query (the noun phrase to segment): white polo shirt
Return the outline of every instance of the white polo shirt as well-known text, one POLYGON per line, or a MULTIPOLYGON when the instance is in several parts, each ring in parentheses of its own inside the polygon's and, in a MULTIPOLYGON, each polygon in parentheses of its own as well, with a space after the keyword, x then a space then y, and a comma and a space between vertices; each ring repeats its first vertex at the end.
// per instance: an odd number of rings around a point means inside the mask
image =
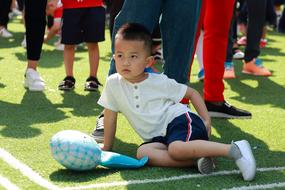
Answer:
POLYGON ((191 110, 188 107, 180 103, 186 92, 187 86, 179 83, 163 74, 148 73, 148 78, 141 82, 137 83, 131 83, 117 73, 108 77, 105 87, 99 100, 98 99, 98 104, 106 108, 116 112, 121 112, 127 119, 136 132, 139 134, 144 141, 148 141, 157 136, 165 136, 167 125, 175 118, 191 110))

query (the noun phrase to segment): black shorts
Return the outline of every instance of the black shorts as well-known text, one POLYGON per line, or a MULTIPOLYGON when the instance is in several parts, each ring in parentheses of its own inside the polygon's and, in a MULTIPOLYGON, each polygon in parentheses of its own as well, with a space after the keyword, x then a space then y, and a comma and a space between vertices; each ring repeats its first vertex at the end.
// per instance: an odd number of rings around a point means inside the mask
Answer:
POLYGON ((105 7, 93 7, 91 8, 85 8, 65 9, 63 10, 62 25, 62 38, 61 43, 65 44, 72 45, 78 44, 82 42, 96 43, 105 40, 105 7))
POLYGON ((180 141, 187 142, 193 140, 208 140, 208 134, 205 126, 204 123, 201 118, 197 115, 193 113, 188 112, 177 117, 169 123, 167 129, 166 136, 159 136, 155 137, 149 142, 142 143, 144 144, 158 142, 158 143, 162 143, 168 146, 171 143, 175 141, 180 141))

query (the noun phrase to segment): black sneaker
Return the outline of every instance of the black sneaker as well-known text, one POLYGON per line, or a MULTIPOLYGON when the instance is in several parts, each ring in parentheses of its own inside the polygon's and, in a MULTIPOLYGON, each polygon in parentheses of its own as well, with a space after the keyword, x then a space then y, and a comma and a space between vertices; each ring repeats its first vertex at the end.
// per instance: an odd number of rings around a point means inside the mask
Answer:
POLYGON ((252 114, 250 112, 240 109, 237 108, 231 105, 225 101, 220 105, 217 105, 208 101, 205 101, 206 106, 208 110, 210 117, 221 118, 237 118, 246 119, 251 118, 252 114))
POLYGON ((215 168, 216 168, 215 164, 213 160, 213 158, 207 157, 201 157, 203 158, 199 158, 197 161, 197 165, 198 171, 202 174, 208 174, 212 173, 215 168))
POLYGON ((95 142, 102 143, 103 143, 104 139, 104 115, 102 112, 97 119, 96 124, 96 126, 92 134, 90 135, 97 141, 95 142))
POLYGON ((76 82, 74 77, 70 76, 66 76, 63 80, 58 86, 58 89, 61 90, 67 91, 71 90, 75 88, 75 82, 76 82))
POLYGON ((100 87, 98 86, 102 86, 102 85, 98 80, 96 77, 89 76, 91 77, 87 78, 85 85, 85 90, 88 91, 95 91, 100 87))

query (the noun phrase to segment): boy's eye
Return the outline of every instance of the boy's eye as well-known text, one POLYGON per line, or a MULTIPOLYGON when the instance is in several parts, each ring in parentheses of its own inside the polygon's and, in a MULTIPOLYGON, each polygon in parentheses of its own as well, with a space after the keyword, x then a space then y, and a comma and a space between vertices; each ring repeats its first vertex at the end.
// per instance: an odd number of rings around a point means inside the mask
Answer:
POLYGON ((131 58, 133 58, 133 59, 138 57, 136 56, 138 55, 132 55, 131 58))
POLYGON ((119 58, 120 58, 124 57, 120 54, 117 54, 118 59, 119 58))

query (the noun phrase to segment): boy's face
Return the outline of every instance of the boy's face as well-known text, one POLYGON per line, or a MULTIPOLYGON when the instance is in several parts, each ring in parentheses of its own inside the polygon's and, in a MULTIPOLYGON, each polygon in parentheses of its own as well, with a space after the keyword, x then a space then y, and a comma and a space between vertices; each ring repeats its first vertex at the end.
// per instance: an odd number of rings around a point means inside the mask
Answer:
POLYGON ((118 36, 115 40, 115 52, 114 56, 116 68, 117 72, 121 75, 127 80, 131 82, 139 82, 145 79, 146 77, 144 70, 145 68, 150 66, 153 62, 153 58, 151 57, 147 51, 143 41, 131 40, 125 40, 118 36))

